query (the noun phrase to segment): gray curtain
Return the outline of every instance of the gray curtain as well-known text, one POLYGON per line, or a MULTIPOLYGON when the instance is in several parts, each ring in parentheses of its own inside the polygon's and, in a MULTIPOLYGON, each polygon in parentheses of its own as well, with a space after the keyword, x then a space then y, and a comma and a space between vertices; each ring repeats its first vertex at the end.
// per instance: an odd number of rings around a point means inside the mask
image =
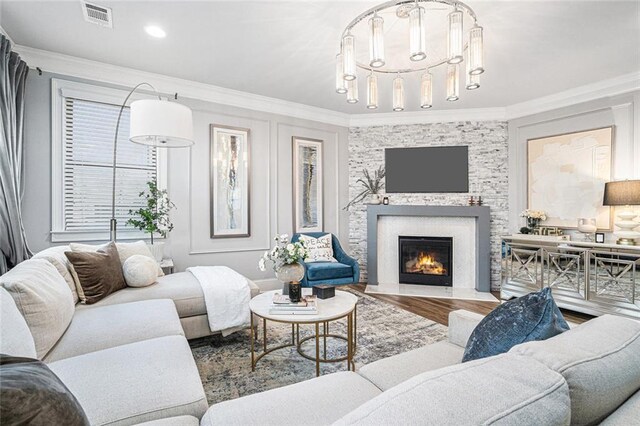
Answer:
POLYGON ((0 142, 0 274, 5 273, 8 269, 29 258, 31 253, 27 245, 22 219, 21 203, 23 191, 24 158, 23 153, 25 86, 28 68, 25 62, 21 60, 16 53, 11 51, 11 44, 5 36, 0 35, 0 123, 1 127, 0 142))

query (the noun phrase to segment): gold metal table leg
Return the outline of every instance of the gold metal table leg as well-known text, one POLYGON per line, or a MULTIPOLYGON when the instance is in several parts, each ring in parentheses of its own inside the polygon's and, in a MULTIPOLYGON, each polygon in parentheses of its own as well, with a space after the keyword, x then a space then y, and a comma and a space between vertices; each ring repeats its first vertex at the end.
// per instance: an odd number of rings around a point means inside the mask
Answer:
POLYGON ((266 352, 267 350, 267 328, 266 324, 267 320, 265 319, 263 319, 263 351, 266 352))
POLYGON ((295 344, 295 324, 292 324, 292 328, 291 333, 292 344, 295 344))
POLYGON ((254 347, 255 341, 255 337, 256 333, 254 327, 254 318, 253 313, 251 313, 250 317, 250 330, 251 336, 250 334, 251 346, 251 365, 252 371, 255 371, 255 351, 254 347))
POLYGON ((319 335, 319 324, 317 321, 315 324, 315 330, 316 360, 315 358, 316 364, 316 376, 318 377, 320 374, 320 356, 319 335))
POLYGON ((324 359, 328 358, 327 357, 327 329, 328 323, 326 320, 323 324, 323 335, 324 353, 324 359))

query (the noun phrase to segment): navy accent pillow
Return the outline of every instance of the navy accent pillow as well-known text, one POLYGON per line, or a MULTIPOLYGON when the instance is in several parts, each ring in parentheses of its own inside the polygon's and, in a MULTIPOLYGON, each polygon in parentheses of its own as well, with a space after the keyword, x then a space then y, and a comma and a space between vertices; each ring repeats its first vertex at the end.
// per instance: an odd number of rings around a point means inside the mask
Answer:
POLYGON ((16 357, 0 354, 0 418, 3 426, 18 425, 54 425, 77 426, 89 426, 89 422, 82 408, 76 398, 52 371, 43 363, 36 359, 16 357))
POLYGON ((462 362, 488 357, 508 352, 513 346, 529 341, 544 340, 568 330, 569 327, 552 296, 550 288, 546 287, 541 291, 529 294, 506 302, 497 307, 480 322, 473 331, 467 343, 463 357, 462 362))

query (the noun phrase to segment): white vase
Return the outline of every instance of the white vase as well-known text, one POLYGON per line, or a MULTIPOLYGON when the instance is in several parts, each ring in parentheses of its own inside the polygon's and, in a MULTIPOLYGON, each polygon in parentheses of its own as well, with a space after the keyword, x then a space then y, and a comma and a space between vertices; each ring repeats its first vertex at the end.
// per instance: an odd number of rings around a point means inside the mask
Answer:
POLYGON ((377 205, 381 204, 382 200, 382 197, 378 194, 370 194, 369 199, 369 204, 376 205, 377 205))
POLYGON ((164 257, 164 247, 165 243, 163 242, 155 242, 152 244, 147 244, 152 254, 156 260, 156 261, 161 262, 164 257))

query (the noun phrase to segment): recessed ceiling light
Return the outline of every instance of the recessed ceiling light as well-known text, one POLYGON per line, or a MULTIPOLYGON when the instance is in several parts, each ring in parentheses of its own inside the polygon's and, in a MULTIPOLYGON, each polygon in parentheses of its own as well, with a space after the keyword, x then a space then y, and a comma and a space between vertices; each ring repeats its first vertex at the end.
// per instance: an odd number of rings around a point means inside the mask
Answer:
POLYGON ((162 38, 166 37, 166 32, 161 28, 155 25, 149 25, 145 27, 145 31, 151 36, 157 38, 162 38))

